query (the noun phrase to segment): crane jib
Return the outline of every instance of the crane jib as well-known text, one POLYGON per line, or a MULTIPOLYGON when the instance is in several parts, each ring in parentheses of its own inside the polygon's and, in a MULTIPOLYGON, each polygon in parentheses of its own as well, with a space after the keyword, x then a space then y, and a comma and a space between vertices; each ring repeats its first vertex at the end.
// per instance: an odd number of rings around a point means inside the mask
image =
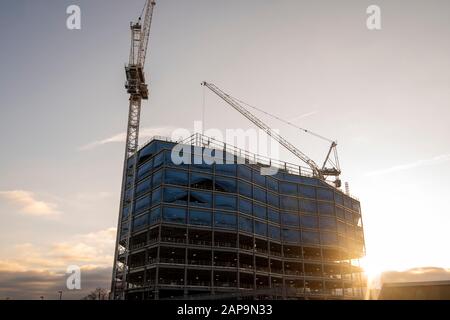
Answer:
MULTIPOLYGON (((339 176, 341 172, 338 168, 325 168, 325 163, 322 169, 311 159, 305 154, 281 136, 258 118, 251 113, 236 99, 223 91, 215 85, 204 81, 201 85, 205 86, 236 110, 265 132, 297 157, 311 168, 314 174, 321 179, 325 180, 327 176, 339 176)), ((332 149, 336 147, 336 143, 334 141, 325 161, 327 163, 332 149)), ((336 186, 340 184, 340 180, 336 178, 336 186)))

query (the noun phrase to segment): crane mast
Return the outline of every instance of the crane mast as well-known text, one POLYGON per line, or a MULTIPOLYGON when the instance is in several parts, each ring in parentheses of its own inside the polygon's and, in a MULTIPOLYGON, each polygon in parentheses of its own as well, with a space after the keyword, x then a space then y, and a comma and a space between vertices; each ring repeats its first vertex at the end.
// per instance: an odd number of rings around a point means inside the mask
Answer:
POLYGON ((127 268, 132 216, 132 209, 134 201, 133 195, 129 198, 124 197, 125 190, 127 186, 127 182, 131 181, 131 189, 135 186, 135 181, 137 162, 137 157, 132 158, 136 153, 138 149, 138 144, 140 119, 142 100, 148 100, 149 92, 145 77, 144 69, 149 39, 150 30, 155 2, 151 0, 147 0, 142 13, 137 22, 130 23, 131 37, 131 41, 128 65, 125 66, 126 80, 125 87, 129 95, 129 109, 127 127, 125 152, 119 215, 116 243, 114 257, 113 271, 111 289, 111 297, 114 299, 124 299, 124 293, 127 288, 127 268), (124 214, 124 208, 130 208, 126 217, 124 214), (143 23, 142 16, 144 17, 143 23))
MULTIPOLYGON (((265 132, 289 151, 305 163, 310 167, 314 175, 323 180, 326 180, 327 176, 334 176, 338 177, 341 173, 339 169, 333 168, 326 168, 326 163, 329 161, 330 155, 333 149, 335 150, 336 144, 334 141, 328 153, 322 168, 321 168, 311 159, 305 154, 289 142, 263 122, 247 110, 239 101, 223 91, 215 85, 207 82, 203 82, 202 85, 206 87, 222 99, 228 104, 265 132)), ((337 177, 335 181, 335 186, 340 187, 340 181, 337 177)))

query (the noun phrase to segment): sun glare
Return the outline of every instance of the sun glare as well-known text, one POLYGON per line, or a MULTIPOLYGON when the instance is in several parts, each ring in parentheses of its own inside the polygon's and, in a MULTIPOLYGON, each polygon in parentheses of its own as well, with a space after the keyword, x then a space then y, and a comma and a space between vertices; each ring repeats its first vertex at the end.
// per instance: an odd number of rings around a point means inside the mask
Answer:
POLYGON ((367 256, 366 256, 361 259, 360 260, 360 264, 363 269, 365 274, 369 281, 377 278, 385 271, 383 267, 375 260, 367 256))

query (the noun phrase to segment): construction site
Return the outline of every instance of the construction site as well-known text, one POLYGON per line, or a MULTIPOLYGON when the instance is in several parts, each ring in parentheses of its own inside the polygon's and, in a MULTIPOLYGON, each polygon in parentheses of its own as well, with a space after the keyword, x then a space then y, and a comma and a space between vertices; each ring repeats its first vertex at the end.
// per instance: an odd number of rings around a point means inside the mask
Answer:
POLYGON ((129 110, 120 204, 110 297, 116 300, 212 299, 363 299, 365 286, 359 260, 366 254, 360 201, 349 194, 348 187, 342 185, 336 142, 244 103, 212 83, 202 81, 201 85, 234 110, 236 116, 243 116, 298 159, 298 164, 288 163, 279 159, 269 159, 198 133, 179 142, 165 137, 155 137, 140 147, 138 142, 142 102, 150 98, 144 70, 155 2, 147 0, 140 16, 136 22, 131 23, 131 45, 129 61, 126 67, 126 89, 129 96, 129 110), (248 110, 252 108, 261 111, 305 133, 327 141, 331 146, 320 165, 248 110), (212 164, 205 160, 179 164, 174 162, 172 151, 178 145, 184 146, 185 155, 190 159, 202 154, 221 154, 223 159, 212 164))

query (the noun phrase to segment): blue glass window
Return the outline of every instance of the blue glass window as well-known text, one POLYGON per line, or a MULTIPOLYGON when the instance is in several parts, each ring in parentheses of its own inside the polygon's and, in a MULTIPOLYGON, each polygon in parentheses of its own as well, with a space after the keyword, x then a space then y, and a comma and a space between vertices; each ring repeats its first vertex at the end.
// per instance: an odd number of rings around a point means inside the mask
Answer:
POLYGON ((160 140, 156 141, 156 146, 157 144, 156 148, 159 149, 170 149, 174 146, 173 143, 165 141, 158 141, 160 140))
POLYGON ((148 225, 148 214, 144 214, 144 215, 138 217, 133 220, 133 230, 135 231, 143 228, 148 225))
POLYGON ((334 200, 334 193, 332 190, 323 188, 317 188, 317 198, 321 200, 325 200, 332 201, 334 200))
POLYGON ((188 197, 188 193, 186 189, 171 187, 165 187, 164 190, 164 202, 168 203, 187 204, 188 197))
POLYGON ((275 226, 269 225, 269 236, 271 239, 280 240, 281 236, 280 235, 280 228, 275 226))
POLYGON ((208 174, 202 174, 193 172, 192 174, 191 172, 191 179, 190 184, 191 188, 196 188, 200 189, 211 190, 213 189, 213 185, 212 176, 208 174))
POLYGON ((283 225, 287 226, 298 227, 299 223, 299 218, 298 214, 292 213, 288 213, 282 212, 281 215, 281 220, 283 225))
POLYGON ((217 174, 232 176, 236 176, 236 168, 237 168, 236 164, 216 164, 216 168, 215 169, 217 174))
POLYGON ((298 230, 283 228, 282 231, 282 237, 283 241, 290 242, 299 242, 300 238, 300 231, 298 230))
POLYGON ((166 184, 178 185, 183 186, 187 186, 188 184, 188 173, 187 171, 172 169, 173 168, 169 169, 165 169, 165 177, 164 179, 166 184))
POLYGON ((218 227, 230 229, 236 229, 237 224, 236 219, 237 221, 237 218, 235 214, 231 214, 219 212, 215 212, 215 226, 218 227))
POLYGON ((153 156, 156 150, 156 144, 154 143, 152 143, 148 145, 139 152, 139 163, 142 163, 153 156))
POLYGON ((153 188, 160 186, 162 183, 162 178, 163 170, 160 170, 154 174, 153 177, 153 188))
POLYGON ((359 213, 360 213, 360 203, 354 200, 353 199, 352 204, 353 210, 359 213))
POLYGON ((157 223, 161 220, 161 208, 159 207, 155 207, 157 208, 152 209, 150 215, 150 225, 157 223))
POLYGON ((203 164, 192 164, 191 166, 192 170, 196 170, 201 171, 210 172, 212 171, 213 165, 211 164, 201 163, 203 164))
POLYGON ((152 194, 152 202, 151 200, 152 205, 158 204, 161 203, 162 199, 162 195, 161 188, 158 188, 154 190, 152 194))
POLYGON ((250 198, 252 197, 251 185, 248 183, 241 181, 239 181, 238 186, 239 190, 239 194, 243 195, 250 198))
POLYGON ((333 215, 334 213, 334 205, 333 205, 329 203, 319 202, 318 205, 318 210, 319 214, 326 215, 333 215))
POLYGON ((164 154, 165 153, 161 152, 159 154, 155 156, 154 161, 154 167, 155 169, 163 165, 164 161, 164 154))
POLYGON ((128 187, 127 188, 125 192, 125 202, 129 202, 131 199, 133 189, 130 187, 132 186, 128 187))
POLYGON ((313 213, 317 213, 317 203, 316 201, 308 200, 301 200, 301 210, 304 212, 313 213))
POLYGON ((253 189, 254 199, 262 202, 266 202, 266 193, 264 189, 254 186, 253 189))
POLYGON ((189 221, 189 223, 194 225, 211 226, 212 224, 212 216, 211 212, 207 211, 195 210, 190 210, 189 221))
POLYGON ((133 177, 132 175, 128 175, 126 179, 126 184, 127 188, 131 186, 129 185, 131 185, 133 181, 133 177))
POLYGON ((343 205, 343 195, 340 193, 336 192, 335 195, 335 202, 338 204, 343 205))
POLYGON ((284 176, 284 180, 296 183, 301 183, 303 182, 303 178, 305 177, 296 175, 289 174, 285 174, 284 176))
POLYGON ((336 230, 336 221, 334 218, 330 217, 321 217, 320 220, 320 228, 326 230, 336 230))
POLYGON ((255 221, 255 233, 259 235, 266 236, 267 236, 267 225, 268 224, 264 223, 258 221, 255 221))
POLYGON ((337 235, 335 233, 331 233, 327 232, 325 233, 321 233, 321 243, 325 245, 337 245, 338 243, 337 235))
POLYGON ((351 198, 347 197, 349 196, 344 196, 344 206, 347 208, 352 209, 352 202, 351 198))
POLYGON ((271 221, 279 224, 280 222, 280 215, 278 211, 270 208, 268 210, 268 219, 271 221))
POLYGON ((250 181, 251 181, 251 169, 246 166, 242 165, 239 165, 238 168, 238 176, 243 179, 250 181))
POLYGON ((151 179, 148 179, 143 182, 138 184, 136 188, 136 197, 140 196, 141 195, 150 191, 151 189, 151 179))
POLYGON ((186 222, 186 209, 182 208, 168 207, 164 207, 163 210, 163 221, 173 223, 181 223, 185 224, 186 222))
POLYGON ((336 206, 335 208, 336 212, 336 216, 341 218, 343 219, 345 218, 344 209, 341 207, 336 206))
POLYGON ((280 208, 288 210, 298 210, 298 202, 297 198, 285 196, 281 196, 280 199, 280 208))
POLYGON ((251 216, 252 212, 252 205, 251 201, 247 200, 246 200, 243 198, 239 197, 239 211, 243 213, 250 214, 251 216))
POLYGON ((320 183, 318 183, 318 179, 314 178, 306 177, 302 176, 301 178, 300 176, 301 182, 301 183, 311 185, 316 186, 320 183))
POLYGON ((353 216, 351 212, 347 210, 345 210, 345 219, 349 222, 353 222, 353 216))
POLYGON ((150 204, 150 198, 147 196, 144 197, 136 201, 135 206, 135 214, 137 214, 144 211, 149 208, 150 204))
POLYGON ((132 192, 132 188, 130 188, 126 190, 125 195, 125 202, 127 202, 131 201, 132 192))
POLYGON ((254 216, 264 219, 267 219, 266 208, 266 207, 256 204, 253 205, 253 210, 254 216))
POLYGON ((243 217, 245 216, 240 216, 239 219, 239 229, 248 232, 253 233, 253 220, 249 218, 243 217))
POLYGON ((276 194, 269 192, 268 191, 267 196, 268 204, 278 208, 279 206, 279 196, 276 194))
POLYGON ((278 192, 278 181, 270 177, 266 177, 267 185, 268 189, 273 191, 278 192))
POLYGON ((301 226, 305 228, 318 228, 318 221, 317 217, 313 216, 301 216, 301 226))
POLYGON ((150 161, 139 167, 137 175, 138 175, 138 179, 140 179, 142 178, 151 172, 152 166, 152 161, 150 161))
POLYGON ((125 224, 121 224, 121 234, 122 236, 128 233, 128 223, 123 223, 125 224))
POLYGON ((299 192, 302 197, 311 198, 316 198, 316 188, 310 186, 302 185, 301 185, 299 189, 300 192, 299 192))
POLYGON ((127 206, 123 208, 122 216, 122 220, 126 220, 128 218, 130 210, 130 208, 131 207, 127 206))
POLYGON ((266 179, 265 176, 260 175, 259 171, 252 171, 253 175, 253 179, 254 183, 255 183, 263 187, 265 187, 266 183, 266 179))
POLYGON ((235 193, 237 192, 237 187, 236 180, 234 179, 228 178, 224 178, 216 176, 215 183, 215 190, 218 191, 224 192, 235 193))
POLYGON ((281 194, 292 195, 296 196, 297 194, 297 185, 292 183, 284 182, 280 182, 279 187, 280 192, 281 194))
POLYGON ((302 242, 306 244, 318 244, 320 243, 320 239, 319 234, 318 232, 307 231, 303 231, 302 234, 302 242))
POLYGON ((215 194, 215 208, 225 209, 232 210, 237 210, 237 200, 236 196, 217 194, 215 194))
POLYGON ((340 233, 346 233, 346 227, 345 223, 341 222, 338 222, 337 225, 337 231, 340 233))
POLYGON ((212 207, 212 195, 210 192, 194 191, 191 190, 190 195, 190 204, 191 206, 208 207, 212 207))

